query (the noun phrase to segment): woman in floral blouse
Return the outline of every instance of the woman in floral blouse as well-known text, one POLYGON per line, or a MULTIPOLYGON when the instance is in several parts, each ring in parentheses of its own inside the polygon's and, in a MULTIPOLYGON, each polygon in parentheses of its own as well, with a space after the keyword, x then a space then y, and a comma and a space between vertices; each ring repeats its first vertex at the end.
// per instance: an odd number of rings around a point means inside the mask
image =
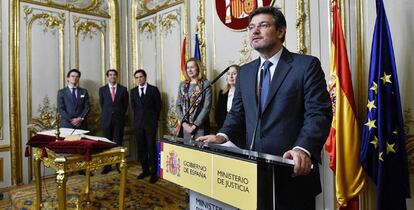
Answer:
POLYGON ((209 86, 210 82, 205 77, 202 64, 198 59, 190 58, 186 63, 186 72, 185 76, 186 80, 180 83, 176 104, 176 110, 178 118, 181 122, 181 128, 180 132, 181 136, 187 139, 191 138, 194 139, 200 136, 209 134, 210 129, 209 114, 211 107, 212 100, 211 92, 211 88, 208 88, 201 96, 197 98, 204 88, 209 86))

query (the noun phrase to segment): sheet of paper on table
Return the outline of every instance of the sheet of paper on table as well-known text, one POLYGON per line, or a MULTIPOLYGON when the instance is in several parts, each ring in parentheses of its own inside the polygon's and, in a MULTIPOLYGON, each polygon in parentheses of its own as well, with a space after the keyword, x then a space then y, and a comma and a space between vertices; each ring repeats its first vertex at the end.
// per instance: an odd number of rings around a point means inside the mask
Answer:
MULTIPOLYGON (((59 131, 60 131, 60 135, 59 136, 64 138, 65 137, 71 135, 80 135, 85 134, 91 132, 88 130, 77 129, 69 128, 60 128, 59 131)), ((51 129, 53 130, 49 130, 38 132, 36 133, 39 134, 51 136, 55 136, 56 129, 51 129)))
POLYGON ((86 135, 82 135, 81 134, 82 138, 84 138, 97 141, 101 141, 109 143, 111 143, 115 144, 116 143, 104 137, 96 136, 86 135))
MULTIPOLYGON (((79 140, 82 138, 84 138, 97 141, 101 141, 109 143, 114 143, 114 142, 104 137, 95 136, 89 135, 85 135, 85 134, 90 132, 87 130, 76 129, 68 128, 60 128, 60 135, 58 136, 65 138, 69 138, 66 140, 76 141, 74 140, 79 140)), ((52 129, 53 130, 49 130, 38 132, 36 133, 39 134, 51 136, 55 136, 56 134, 55 135, 56 130, 52 129)))

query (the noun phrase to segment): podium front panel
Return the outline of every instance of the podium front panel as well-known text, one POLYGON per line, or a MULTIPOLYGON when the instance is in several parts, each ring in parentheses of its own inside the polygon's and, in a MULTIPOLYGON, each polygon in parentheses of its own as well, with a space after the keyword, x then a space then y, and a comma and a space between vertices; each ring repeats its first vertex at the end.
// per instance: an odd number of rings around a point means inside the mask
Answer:
POLYGON ((160 156, 159 171, 160 177, 167 180, 197 192, 228 204, 241 209, 256 209, 257 205, 257 165, 253 162, 225 156, 215 153, 210 153, 198 148, 189 148, 188 146, 165 142, 158 142, 160 156))
POLYGON ((213 188, 212 197, 223 202, 242 209, 256 209, 257 203, 257 165, 253 163, 218 155, 213 155, 213 188))
POLYGON ((211 159, 212 159, 211 154, 197 151, 187 148, 165 143, 161 143, 160 146, 160 177, 182 186, 188 188, 205 195, 211 195, 211 185, 212 179, 211 172, 212 174, 211 159))

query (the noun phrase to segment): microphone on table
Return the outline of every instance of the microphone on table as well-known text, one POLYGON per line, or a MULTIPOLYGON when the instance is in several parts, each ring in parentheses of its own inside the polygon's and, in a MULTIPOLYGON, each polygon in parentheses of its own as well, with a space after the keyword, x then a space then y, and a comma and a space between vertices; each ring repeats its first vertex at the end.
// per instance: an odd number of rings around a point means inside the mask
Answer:
POLYGON ((183 117, 180 122, 182 122, 181 123, 185 121, 189 122, 189 120, 187 118, 189 117, 190 111, 195 105, 200 96, 204 94, 207 89, 211 88, 213 84, 225 74, 229 70, 231 66, 229 66, 221 72, 216 78, 211 81, 209 85, 204 88, 203 89, 197 96, 193 102, 194 103, 191 103, 189 107, 183 116, 183 117))

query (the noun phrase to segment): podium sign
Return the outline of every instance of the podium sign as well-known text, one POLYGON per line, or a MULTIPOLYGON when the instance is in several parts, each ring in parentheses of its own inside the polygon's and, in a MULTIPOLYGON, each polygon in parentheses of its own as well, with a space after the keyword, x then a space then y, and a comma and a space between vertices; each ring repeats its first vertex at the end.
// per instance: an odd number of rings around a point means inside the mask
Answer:
POLYGON ((212 193, 211 185, 212 179, 211 154, 203 152, 199 152, 191 149, 161 142, 160 151, 161 155, 160 162, 161 171, 160 169, 160 177, 167 180, 198 192, 205 195, 211 195, 212 193))
POLYGON ((249 161, 245 161, 230 157, 218 154, 214 154, 195 149, 159 141, 159 145, 160 158, 159 171, 160 177, 189 189, 200 193, 238 208, 243 209, 257 209, 257 165, 249 161))
POLYGON ((232 205, 241 209, 257 209, 257 204, 256 200, 257 196, 257 165, 253 163, 249 162, 222 156, 218 155, 212 155, 213 157, 212 161, 213 173, 213 192, 214 196, 209 196, 211 197, 224 202, 228 204, 232 205))

